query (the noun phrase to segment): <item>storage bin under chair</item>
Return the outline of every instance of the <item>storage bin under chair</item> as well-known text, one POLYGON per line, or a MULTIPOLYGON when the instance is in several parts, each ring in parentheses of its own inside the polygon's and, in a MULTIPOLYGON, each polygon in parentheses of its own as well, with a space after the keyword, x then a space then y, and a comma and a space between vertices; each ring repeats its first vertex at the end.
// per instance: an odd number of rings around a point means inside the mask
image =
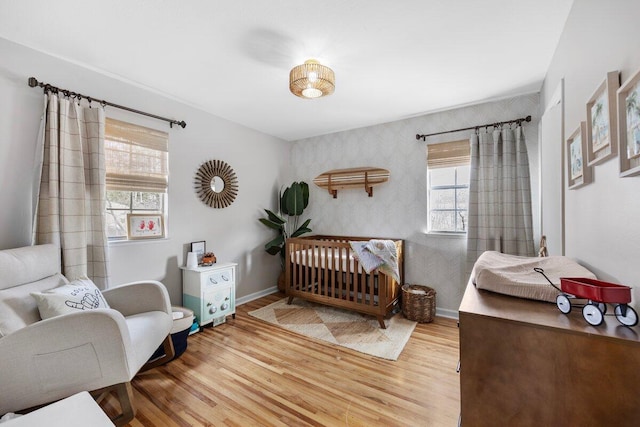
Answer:
MULTIPOLYGON (((180 356, 187 349, 187 338, 191 330, 194 318, 194 314, 192 310, 182 307, 172 306, 173 318, 174 316, 173 325, 171 331, 171 336, 175 353, 173 360, 180 356)), ((161 345, 152 356, 150 360, 152 360, 165 354, 161 345)))
POLYGON ((402 286, 402 312, 407 319, 421 323, 425 323, 432 322, 435 316, 436 300, 436 291, 432 288, 427 286, 412 284, 406 284, 402 286))

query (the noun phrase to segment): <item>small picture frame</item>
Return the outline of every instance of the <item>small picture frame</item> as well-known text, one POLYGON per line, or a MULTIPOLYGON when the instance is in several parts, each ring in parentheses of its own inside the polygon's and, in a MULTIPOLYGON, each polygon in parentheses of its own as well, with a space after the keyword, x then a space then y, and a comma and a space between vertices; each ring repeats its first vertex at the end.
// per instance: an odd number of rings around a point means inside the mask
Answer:
POLYGON ((587 166, 593 166, 614 157, 618 152, 617 111, 616 92, 620 86, 619 71, 613 71, 608 73, 604 81, 600 84, 586 104, 587 116, 587 166))
POLYGON ((567 169, 568 185, 568 189, 574 189, 591 182, 591 168, 585 163, 586 141, 586 122, 581 122, 580 126, 570 135, 566 142, 567 169))
POLYGON ((189 251, 196 253, 198 265, 202 264, 202 260, 203 256, 206 251, 206 242, 204 241, 198 241, 194 242, 191 242, 191 250, 189 251))
POLYGON ((141 214, 137 213, 129 213, 127 216, 127 236, 129 240, 163 238, 164 236, 164 219, 162 214, 158 213, 141 214))
POLYGON ((640 69, 634 75, 622 84, 617 93, 618 118, 620 162, 620 177, 626 177, 640 174, 640 69))

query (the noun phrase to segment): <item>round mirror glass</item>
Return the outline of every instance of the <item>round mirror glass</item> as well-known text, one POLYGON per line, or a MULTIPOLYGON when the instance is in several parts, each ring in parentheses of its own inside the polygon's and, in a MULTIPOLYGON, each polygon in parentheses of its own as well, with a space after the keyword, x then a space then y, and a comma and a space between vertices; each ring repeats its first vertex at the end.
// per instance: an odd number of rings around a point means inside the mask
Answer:
POLYGON ((211 188, 213 192, 219 193, 223 191, 225 186, 224 180, 220 177, 218 176, 214 176, 211 181, 211 188))

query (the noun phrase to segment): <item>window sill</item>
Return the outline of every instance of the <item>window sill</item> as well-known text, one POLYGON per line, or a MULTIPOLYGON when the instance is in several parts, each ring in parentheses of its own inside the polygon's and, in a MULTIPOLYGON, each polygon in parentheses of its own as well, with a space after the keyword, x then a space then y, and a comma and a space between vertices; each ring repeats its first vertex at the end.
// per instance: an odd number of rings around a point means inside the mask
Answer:
POLYGON ((466 239, 467 235, 467 233, 455 232, 446 232, 430 231, 425 233, 426 235, 431 236, 459 239, 466 239))
POLYGON ((140 244, 155 243, 163 243, 171 239, 164 237, 162 238, 137 239, 133 240, 112 240, 108 241, 108 247, 115 246, 113 247, 124 245, 140 244))

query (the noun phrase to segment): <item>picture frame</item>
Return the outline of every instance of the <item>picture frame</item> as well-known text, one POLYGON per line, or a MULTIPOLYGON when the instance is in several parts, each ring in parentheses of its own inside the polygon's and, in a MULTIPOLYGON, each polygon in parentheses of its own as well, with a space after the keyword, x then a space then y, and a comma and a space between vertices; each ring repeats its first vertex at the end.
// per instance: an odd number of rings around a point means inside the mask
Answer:
POLYGON ((593 166, 614 157, 618 152, 618 131, 617 108, 616 93, 620 86, 620 80, 618 71, 607 72, 605 80, 600 84, 586 104, 587 118, 587 166, 593 166))
POLYGON ((160 238, 164 238, 164 216, 160 213, 129 213, 127 216, 127 236, 129 240, 147 239, 160 238))
POLYGON ((568 179, 568 189, 575 189, 591 182, 591 167, 586 164, 586 154, 587 146, 586 135, 587 129, 586 122, 583 121, 573 133, 569 137, 566 141, 567 175, 568 179))
POLYGON ((189 251, 196 253, 198 265, 202 264, 202 259, 205 252, 206 254, 206 241, 198 241, 190 243, 191 250, 189 251))
POLYGON ((640 70, 639 70, 620 86, 617 92, 618 124, 618 131, 620 173, 620 177, 627 177, 640 174, 640 70))

